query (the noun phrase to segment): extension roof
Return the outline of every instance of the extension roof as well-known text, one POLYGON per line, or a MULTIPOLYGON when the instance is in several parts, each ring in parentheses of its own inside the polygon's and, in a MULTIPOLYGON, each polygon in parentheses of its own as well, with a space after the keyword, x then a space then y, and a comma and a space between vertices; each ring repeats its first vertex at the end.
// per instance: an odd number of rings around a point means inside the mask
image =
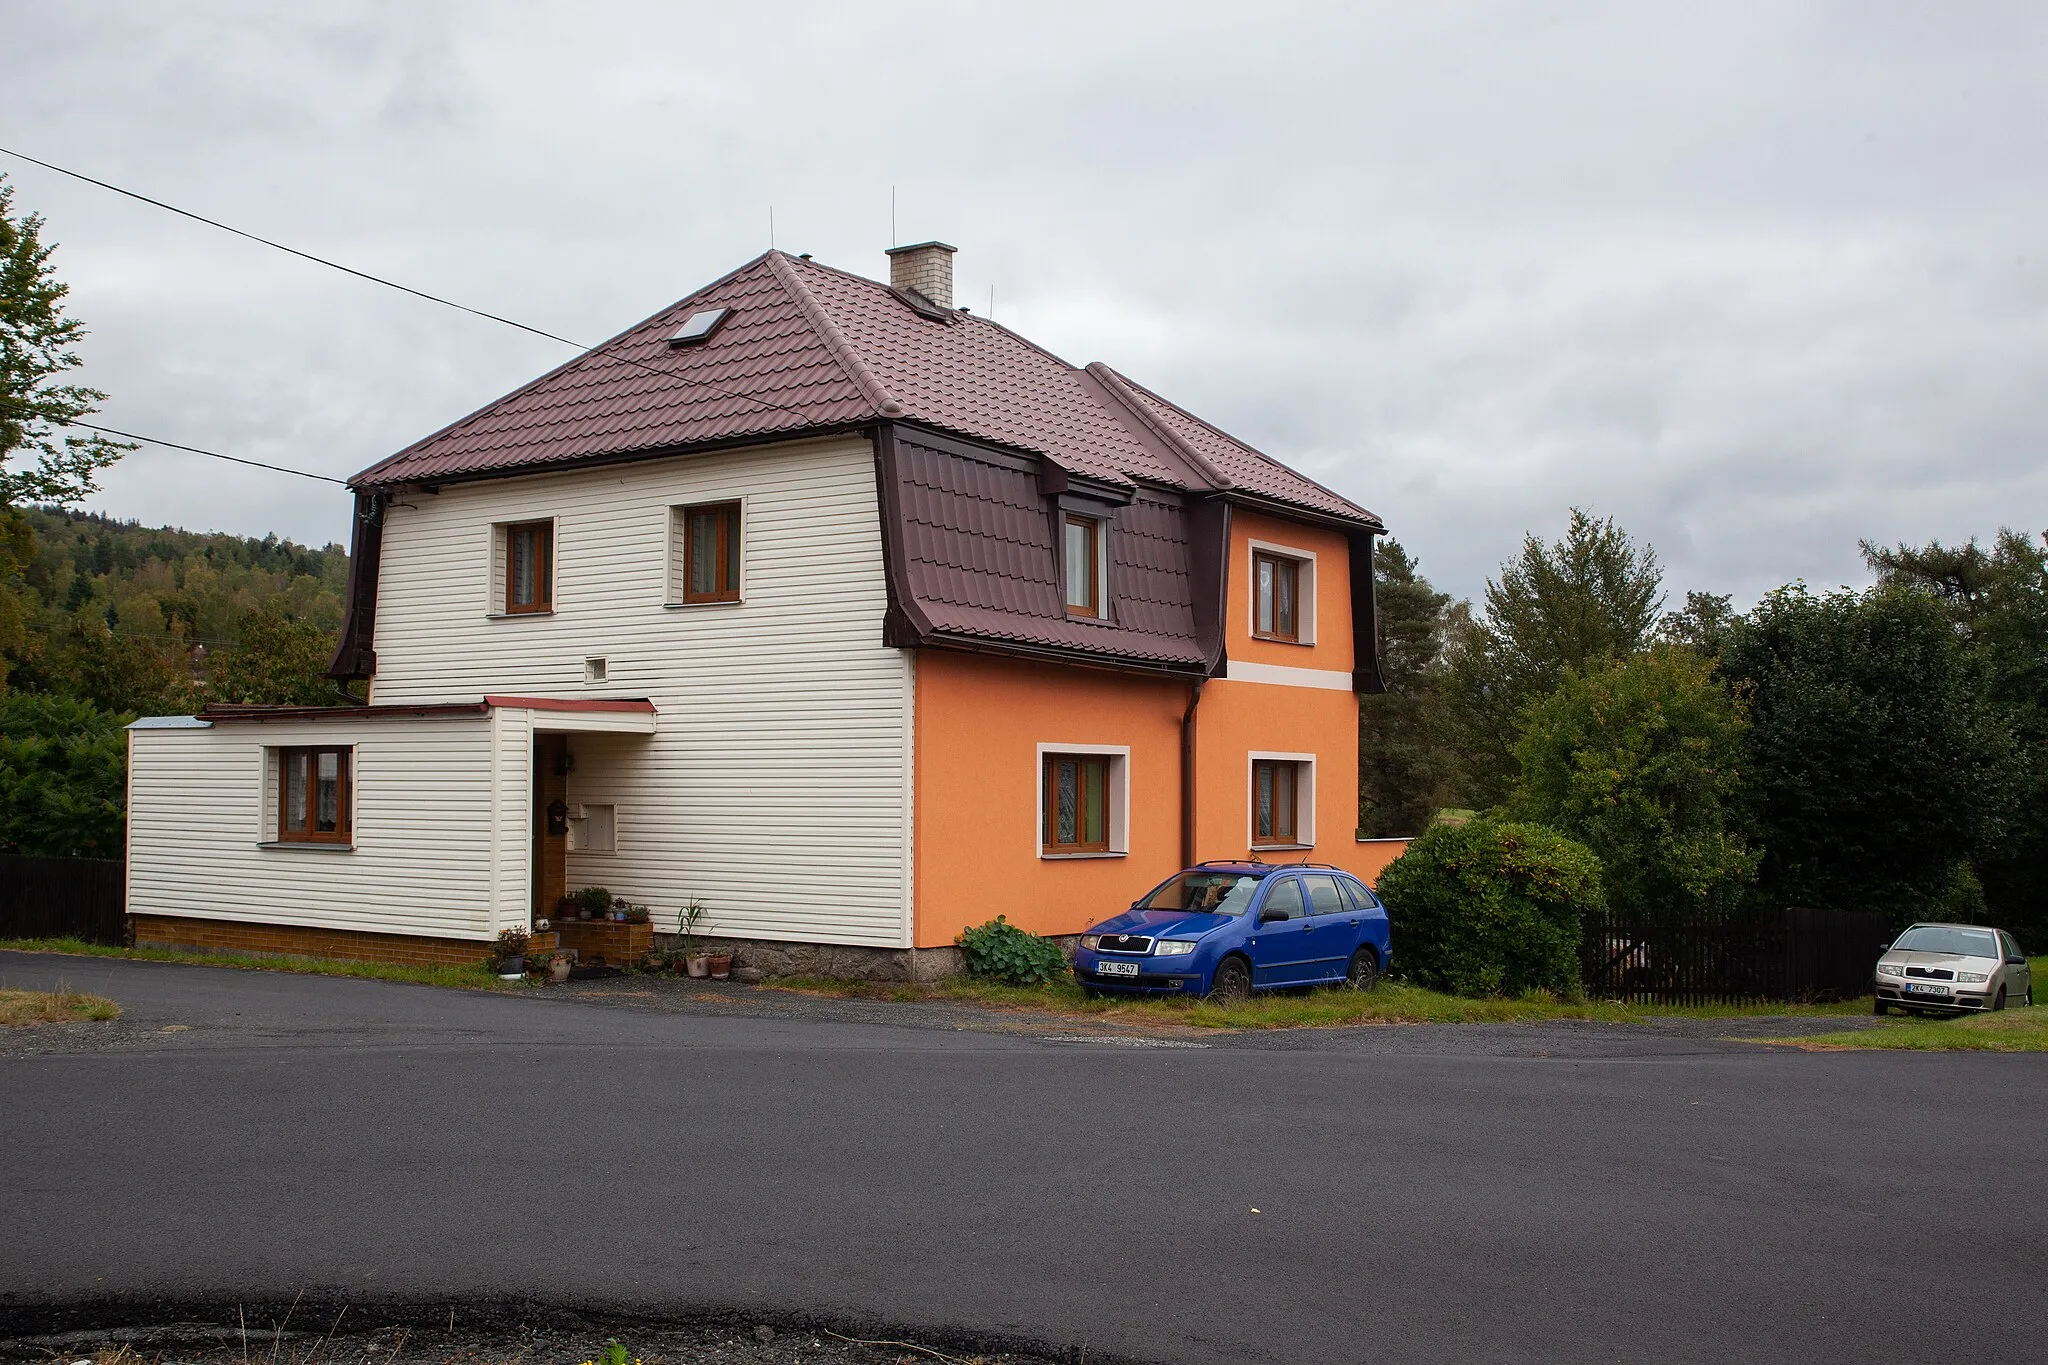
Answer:
POLYGON ((1364 528, 1379 529, 1379 518, 1099 363, 1078 369, 998 324, 963 312, 937 309, 914 293, 772 250, 601 345, 356 475, 351 485, 363 489, 539 472, 590 462, 905 421, 1042 457, 1075 475, 1124 488, 1141 483, 1249 496, 1364 528), (733 310, 707 341, 673 349, 667 341, 693 313, 721 306, 733 310))

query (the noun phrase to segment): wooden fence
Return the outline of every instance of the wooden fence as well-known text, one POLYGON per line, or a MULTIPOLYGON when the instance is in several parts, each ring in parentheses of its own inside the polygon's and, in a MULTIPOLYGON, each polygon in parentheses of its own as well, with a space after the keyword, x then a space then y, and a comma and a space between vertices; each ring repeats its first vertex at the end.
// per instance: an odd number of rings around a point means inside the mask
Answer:
POLYGON ((117 860, 0 856, 0 939, 60 937, 73 937, 96 943, 119 945, 127 941, 128 927, 125 909, 125 864, 117 860))
POLYGON ((1774 910, 1621 911, 1587 915, 1582 920, 1581 977, 1591 998, 1679 1004, 1836 1000, 1870 993, 1872 970, 1895 926, 1884 912, 1795 908, 1774 910))

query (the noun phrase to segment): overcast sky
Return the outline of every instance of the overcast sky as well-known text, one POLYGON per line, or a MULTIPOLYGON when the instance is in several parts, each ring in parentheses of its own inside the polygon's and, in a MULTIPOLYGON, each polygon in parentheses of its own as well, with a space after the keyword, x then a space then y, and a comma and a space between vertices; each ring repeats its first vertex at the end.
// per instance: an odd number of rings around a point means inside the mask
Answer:
MULTIPOLYGON (((0 0, 0 144, 563 335, 597 341, 737 265, 775 244, 883 277, 894 186, 897 238, 957 244, 958 296, 1075 362, 1102 359, 1379 513, 1442 588, 1473 595, 1528 529, 1555 536, 1574 502, 1613 515, 1662 554, 1671 594, 1865 581, 1855 541, 1965 537, 2048 525, 2048 5, 2028 3, 1207 5, 557 4, 74 4, 0 0)), ((345 476, 566 358, 561 347, 361 283, 0 156, 23 208, 44 213, 110 425, 345 476)), ((323 542, 346 535, 347 495, 333 487, 146 448, 112 471, 94 505, 122 517, 323 542)))

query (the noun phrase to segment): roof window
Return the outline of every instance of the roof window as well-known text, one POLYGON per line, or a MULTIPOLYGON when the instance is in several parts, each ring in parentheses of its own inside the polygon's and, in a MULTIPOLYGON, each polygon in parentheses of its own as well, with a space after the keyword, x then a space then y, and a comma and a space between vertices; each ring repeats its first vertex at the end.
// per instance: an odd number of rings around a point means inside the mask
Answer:
POLYGON ((679 330, 668 338, 668 345, 677 348, 703 343, 713 335, 731 313, 731 309, 722 307, 695 312, 687 319, 679 330))

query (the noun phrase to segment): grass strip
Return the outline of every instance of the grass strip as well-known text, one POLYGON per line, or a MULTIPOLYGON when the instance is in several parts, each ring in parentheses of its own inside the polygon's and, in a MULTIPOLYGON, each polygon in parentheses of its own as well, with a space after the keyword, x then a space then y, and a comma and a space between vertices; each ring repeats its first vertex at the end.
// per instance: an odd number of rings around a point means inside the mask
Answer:
POLYGON ((55 991, 0 989, 0 1026, 28 1026, 47 1023, 86 1022, 105 1022, 118 1018, 121 1012, 119 1005, 104 997, 71 991, 61 986, 55 991))
POLYGON ((468 990, 517 989, 520 983, 502 983, 481 960, 474 966, 419 966, 278 955, 201 952, 161 947, 119 947, 89 943, 73 938, 0 939, 0 950, 182 963, 253 970, 392 981, 468 990))
POLYGON ((1950 1018, 1886 1021, 1858 1031, 1761 1040, 1813 1050, 1891 1050, 2037 1052, 2048 1051, 2048 1007, 2012 1008, 1999 1012, 1950 1018))
POLYGON ((869 983, 800 978, 771 981, 773 987, 812 995, 905 1002, 929 1001, 975 1003, 998 1008, 1027 1009, 1136 1025, 1250 1029, 1417 1023, 1511 1023, 1560 1019, 1639 1023, 1658 1018, 1860 1015, 1869 1008, 1864 1002, 1817 1005, 1760 1004, 1688 1006, 1562 1000, 1540 993, 1514 998, 1464 998, 1390 980, 1365 993, 1334 989, 1261 993, 1248 1002, 1226 1005, 1184 997, 1089 997, 1070 979, 1042 987, 1015 987, 968 979, 923 983, 869 983))

